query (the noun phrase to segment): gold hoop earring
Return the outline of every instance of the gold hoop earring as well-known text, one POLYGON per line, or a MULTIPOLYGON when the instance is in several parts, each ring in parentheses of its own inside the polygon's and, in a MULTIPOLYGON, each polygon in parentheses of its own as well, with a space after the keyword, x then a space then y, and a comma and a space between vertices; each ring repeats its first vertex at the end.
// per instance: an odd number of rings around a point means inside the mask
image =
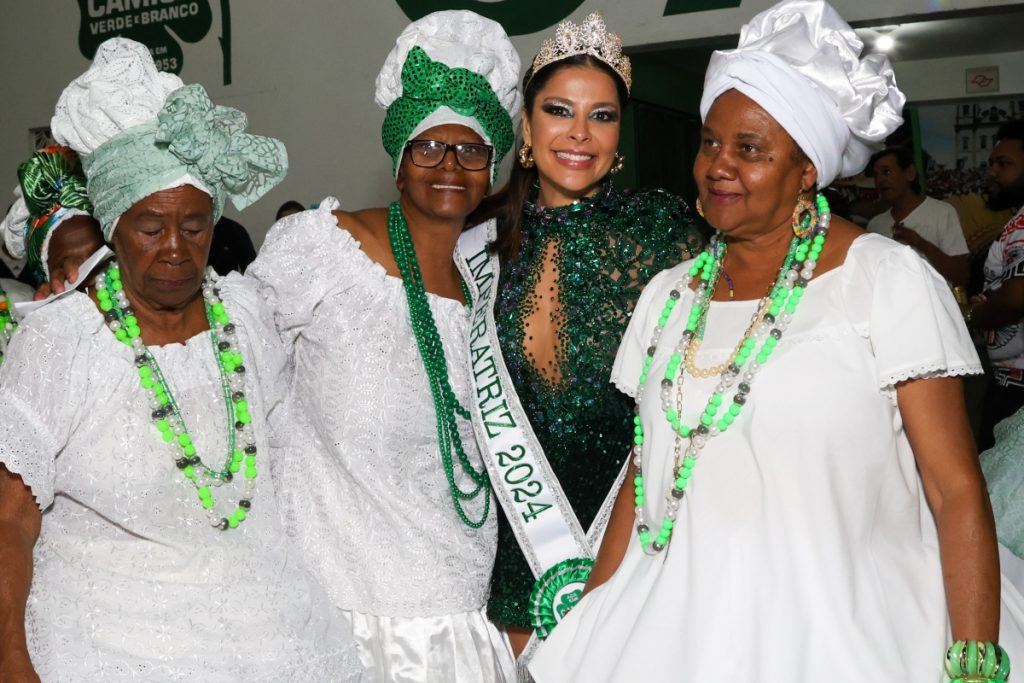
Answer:
POLYGON ((524 142, 520 148, 518 154, 519 163, 524 168, 534 168, 535 162, 532 153, 532 146, 524 142))
POLYGON ((704 212, 701 200, 698 196, 695 202, 695 207, 696 211, 701 218, 704 218, 704 212))
POLYGON ((613 163, 609 171, 610 174, 616 174, 622 170, 624 164, 625 158, 619 152, 615 152, 613 159, 613 163))
POLYGON ((799 239, 804 239, 817 226, 819 214, 815 202, 806 198, 801 194, 798 198, 797 203, 792 216, 791 226, 795 236, 799 239))

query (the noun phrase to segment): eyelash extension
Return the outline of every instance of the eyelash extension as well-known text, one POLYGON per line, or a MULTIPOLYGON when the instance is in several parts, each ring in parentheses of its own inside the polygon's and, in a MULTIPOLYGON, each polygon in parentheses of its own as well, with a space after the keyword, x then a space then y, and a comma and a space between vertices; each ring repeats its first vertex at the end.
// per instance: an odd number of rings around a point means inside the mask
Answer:
POLYGON ((574 116, 573 110, 569 107, 563 104, 550 103, 546 103, 541 106, 541 110, 546 113, 557 116, 566 116, 570 117, 574 116))
POLYGON ((602 109, 591 112, 590 116, 593 118, 603 114, 605 118, 596 120, 604 122, 617 122, 619 119, 619 115, 617 111, 606 109, 602 109))

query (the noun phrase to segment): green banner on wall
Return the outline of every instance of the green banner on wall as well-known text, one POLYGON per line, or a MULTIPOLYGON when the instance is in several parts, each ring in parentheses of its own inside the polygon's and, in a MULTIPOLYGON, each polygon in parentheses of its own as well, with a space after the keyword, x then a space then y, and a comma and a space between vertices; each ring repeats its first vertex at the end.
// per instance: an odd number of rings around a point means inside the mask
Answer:
MULTIPOLYGON (((159 69, 179 75, 184 65, 184 56, 180 41, 195 43, 208 36, 213 22, 213 14, 209 0, 78 0, 81 16, 79 35, 79 48, 84 57, 92 59, 98 47, 103 41, 116 36, 122 36, 141 42, 149 48, 159 69)), ((230 58, 230 19, 229 0, 221 0, 222 34, 219 39, 224 57, 224 85, 231 83, 230 58)))
POLYGON ((665 16, 739 7, 742 0, 668 0, 663 14, 665 16))

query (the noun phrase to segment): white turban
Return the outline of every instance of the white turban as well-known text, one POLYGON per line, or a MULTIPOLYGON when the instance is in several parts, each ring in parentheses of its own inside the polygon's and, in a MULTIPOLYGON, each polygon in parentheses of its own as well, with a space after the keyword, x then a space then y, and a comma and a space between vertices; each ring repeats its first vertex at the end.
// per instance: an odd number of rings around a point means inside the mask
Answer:
POLYGON ((158 71, 149 50, 143 44, 124 38, 113 38, 101 44, 90 67, 81 75, 69 84, 60 97, 51 124, 53 135, 58 142, 72 148, 80 155, 87 155, 111 138, 129 128, 155 120, 169 94, 185 85, 177 75, 158 71))
POLYGON ((121 215, 136 202, 156 192, 190 184, 212 197, 214 221, 219 218, 228 197, 239 210, 257 200, 284 177, 287 167, 285 148, 279 141, 246 133, 247 119, 242 111, 214 105, 201 85, 184 86, 179 77, 158 71, 146 46, 124 38, 113 38, 101 44, 89 69, 66 87, 59 100, 51 125, 54 137, 80 154, 95 215, 109 241, 121 215))
MULTIPOLYGON (((387 110, 403 96, 403 68, 411 50, 417 46, 432 60, 452 69, 465 69, 483 77, 509 120, 508 128, 521 107, 522 99, 518 88, 520 65, 518 53, 500 24, 468 10, 435 11, 410 24, 400 35, 376 78, 375 103, 387 110)), ((504 154, 502 141, 496 140, 480 117, 458 112, 443 103, 421 119, 401 123, 404 140, 385 140, 385 146, 394 157, 398 142, 404 143, 430 128, 446 124, 458 124, 468 127, 496 148, 496 163, 504 154)), ((397 175, 398 158, 394 158, 397 175)))
POLYGON ((738 48, 712 54, 706 76, 700 110, 704 120, 714 101, 726 91, 734 89, 755 101, 785 129, 817 168, 819 188, 827 186, 837 177, 852 176, 864 169, 873 150, 902 123, 903 93, 897 88, 891 64, 884 55, 874 54, 859 58, 864 45, 838 13, 823 0, 786 0, 759 14, 742 28, 738 48))
POLYGON ((25 243, 25 236, 31 215, 23 196, 20 184, 15 187, 13 192, 15 199, 4 219, 3 224, 4 241, 8 252, 16 259, 22 259, 26 256, 25 243))
MULTIPOLYGON (((4 243, 9 254, 16 259, 21 260, 28 258, 27 240, 29 233, 29 225, 33 217, 25 201, 20 183, 13 192, 15 199, 3 221, 3 235, 4 243)), ((91 216, 87 211, 72 207, 62 207, 52 215, 45 227, 46 234, 39 248, 39 263, 46 280, 49 281, 48 251, 51 239, 57 228, 66 221, 77 216, 91 216)), ((30 265, 34 262, 28 259, 30 265)))

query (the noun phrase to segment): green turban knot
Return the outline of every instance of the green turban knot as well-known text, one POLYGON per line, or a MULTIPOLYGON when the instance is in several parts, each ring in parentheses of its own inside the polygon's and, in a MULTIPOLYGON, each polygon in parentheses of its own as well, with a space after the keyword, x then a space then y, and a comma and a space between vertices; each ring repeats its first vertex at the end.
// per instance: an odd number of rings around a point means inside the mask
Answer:
POLYGON ((388 108, 382 128, 382 140, 385 148, 393 160, 395 174, 400 163, 405 144, 418 124, 440 107, 445 106, 460 115, 475 119, 482 126, 495 150, 494 171, 515 140, 512 119, 499 101, 485 77, 464 68, 451 68, 440 62, 433 61, 421 47, 415 45, 409 51, 401 71, 402 93, 388 108))

